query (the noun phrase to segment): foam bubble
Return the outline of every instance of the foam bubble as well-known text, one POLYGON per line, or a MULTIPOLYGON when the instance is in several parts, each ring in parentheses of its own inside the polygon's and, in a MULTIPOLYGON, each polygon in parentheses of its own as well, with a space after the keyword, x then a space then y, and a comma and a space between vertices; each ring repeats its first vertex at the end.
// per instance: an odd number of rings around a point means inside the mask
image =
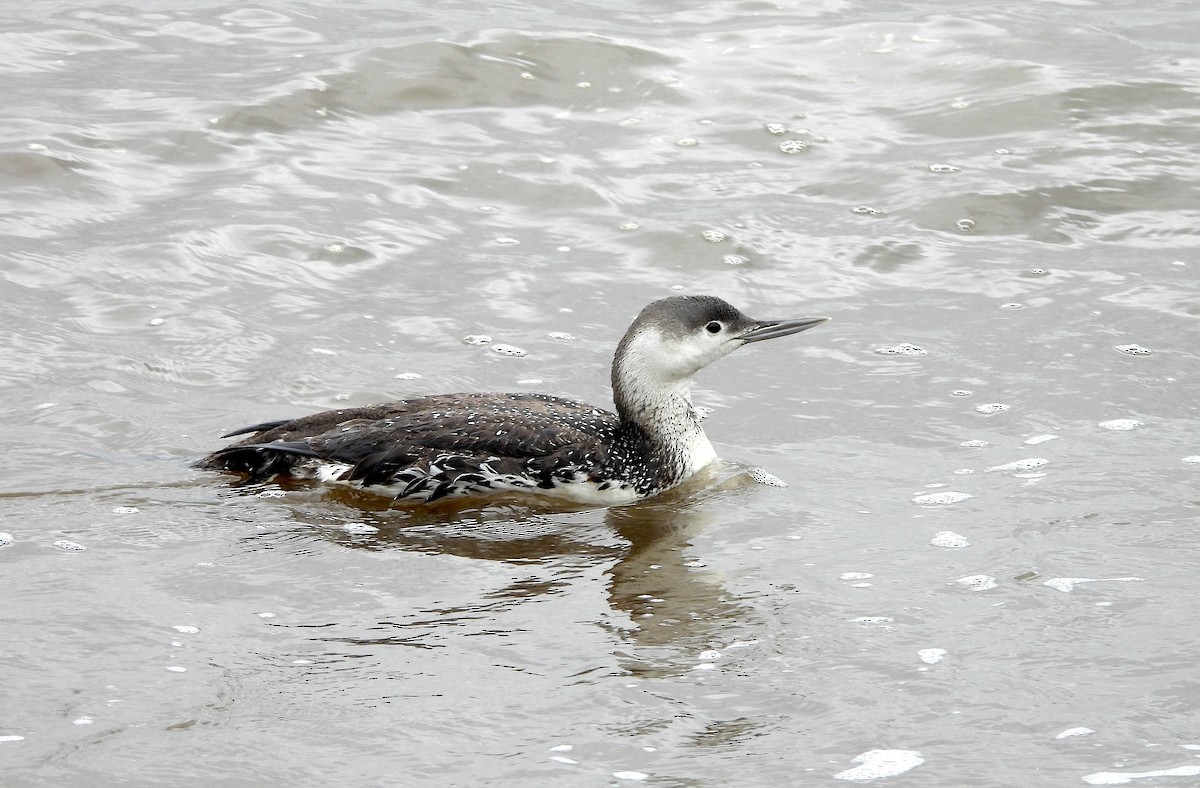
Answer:
POLYGON ((1045 581, 1043 585, 1069 594, 1078 585, 1097 582, 1144 582, 1144 578, 1133 576, 1126 577, 1102 578, 1067 578, 1063 577, 1051 578, 1045 581))
POLYGON ((1036 445, 1058 439, 1058 436, 1050 434, 1045 434, 1028 438, 1023 442, 1027 445, 1036 445))
POLYGON ((14 538, 11 533, 5 532, 0 532, 0 547, 8 546, 14 542, 14 538))
POLYGON ((68 551, 81 551, 86 550, 86 547, 76 542, 68 540, 57 540, 52 544, 57 548, 68 551))
POLYGON ((612 776, 620 780, 643 781, 648 779, 649 775, 645 773, 634 771, 612 771, 612 776))
POLYGON ((1011 407, 1002 403, 988 403, 976 406, 975 409, 979 413, 988 415, 1008 411, 1011 407))
POLYGON ((954 549, 964 548, 970 546, 970 542, 962 535, 952 531, 947 530, 938 532, 931 538, 930 543, 933 546, 954 549))
POLYGON ((137 507, 131 506, 120 506, 112 508, 113 513, 118 514, 130 514, 137 513, 140 511, 137 507))
POLYGON ((839 575, 839 579, 844 580, 864 580, 872 578, 874 574, 863 572, 845 572, 839 575))
POLYGON ((701 235, 704 240, 710 243, 721 243, 727 239, 727 235, 723 231, 709 229, 702 232, 701 235))
POLYGON ((187 634, 196 634, 201 631, 198 627, 190 625, 175 625, 171 628, 180 633, 187 634))
POLYGON ((12 742, 23 741, 26 737, 19 735, 0 735, 0 743, 5 742, 12 742))
POLYGON ((926 493, 915 496, 912 500, 915 503, 922 505, 950 505, 964 501, 973 497, 973 496, 967 493, 952 491, 938 491, 940 492, 926 493))
POLYGON ((566 332, 555 331, 547 333, 550 338, 562 341, 576 341, 576 337, 571 334, 566 332))
POLYGON ((964 588, 975 591, 989 590, 997 587, 997 580, 992 576, 981 574, 961 577, 956 579, 954 583, 964 588))
POLYGON ((1116 419, 1102 422, 1097 425, 1102 428, 1115 431, 1127 431, 1132 430, 1138 427, 1144 426, 1144 422, 1134 419, 1116 419))
POLYGON ((957 173, 961 169, 952 165, 942 164, 928 165, 931 172, 944 174, 957 173))
POLYGON ((1131 355, 1149 355, 1153 353, 1153 351, 1137 344, 1115 345, 1115 349, 1120 352, 1131 355))
POLYGON ((418 380, 423 378, 422 374, 414 372, 403 372, 395 375, 395 379, 402 380, 418 380))
POLYGON ((504 344, 496 344, 492 346, 491 350, 498 354, 513 357, 523 357, 528 355, 527 351, 514 345, 504 344))
POLYGON ((1171 769, 1159 770, 1144 772, 1102 772, 1086 775, 1080 779, 1085 783, 1091 785, 1114 785, 1127 784, 1136 779, 1155 777, 1190 776, 1200 775, 1200 764, 1189 764, 1171 769))
POLYGON ((1055 736, 1055 739, 1059 740, 1072 737, 1085 736, 1096 732, 1094 730, 1086 727, 1075 727, 1064 730, 1055 736))
POLYGON ((852 213, 863 215, 881 215, 883 211, 870 206, 862 205, 852 208, 852 213))
POLYGON ((169 666, 165 668, 168 672, 182 673, 187 671, 187 667, 177 666, 169 666))
POLYGON ((796 154, 801 152, 808 147, 808 143, 802 140, 796 139, 783 140, 779 145, 779 150, 786 154, 796 154))
POLYGON ((1190 455, 1182 458, 1182 462, 1194 464, 1200 464, 1200 455, 1190 455))
POLYGON ((682 147, 693 147, 699 145, 699 140, 693 137, 685 137, 676 140, 675 145, 682 147))
POLYGON ((725 255, 722 259, 722 262, 727 265, 736 266, 743 265, 750 261, 749 259, 742 255, 733 254, 729 255, 725 255))
POLYGON ((918 650, 918 656, 921 661, 927 664, 935 664, 941 661, 948 653, 947 649, 937 648, 926 648, 918 650))
POLYGON ((987 472, 1006 471, 1028 471, 1043 467, 1048 464, 1048 460, 1041 458, 1028 458, 986 468, 987 472))
POLYGON ((965 448, 984 448, 991 445, 989 441, 978 439, 972 439, 961 442, 958 446, 965 448))
POLYGON ((893 623, 894 619, 892 617, 882 616, 862 616, 856 618, 850 619, 848 623, 871 624, 886 624, 893 623))
POLYGON ((786 133, 787 129, 785 125, 780 123, 767 123, 765 126, 766 131, 769 133, 777 136, 786 133))
POLYGON ((836 779, 860 782, 892 777, 911 770, 925 761, 920 752, 908 750, 889 750, 878 749, 865 752, 850 760, 859 765, 832 775, 836 779))
POLYGON ((908 343, 903 343, 896 345, 875 347, 874 351, 876 354, 883 355, 922 356, 927 354, 927 350, 918 346, 908 343))
POLYGON ((465 344, 478 346, 490 344, 492 341, 492 337, 488 335, 469 335, 462 338, 465 344))

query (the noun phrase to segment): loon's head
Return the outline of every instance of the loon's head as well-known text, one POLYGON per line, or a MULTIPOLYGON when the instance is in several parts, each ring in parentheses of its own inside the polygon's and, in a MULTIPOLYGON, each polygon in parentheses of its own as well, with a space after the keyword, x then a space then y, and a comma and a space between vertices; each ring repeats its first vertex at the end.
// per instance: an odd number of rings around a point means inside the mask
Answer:
POLYGON ((827 316, 782 320, 757 320, 749 317, 725 301, 715 296, 674 296, 653 302, 643 309, 619 343, 613 363, 612 380, 618 412, 632 418, 632 411, 643 409, 649 402, 632 402, 631 398, 653 398, 656 391, 668 392, 687 385, 691 377, 702 368, 746 344, 801 332, 827 321, 827 316))

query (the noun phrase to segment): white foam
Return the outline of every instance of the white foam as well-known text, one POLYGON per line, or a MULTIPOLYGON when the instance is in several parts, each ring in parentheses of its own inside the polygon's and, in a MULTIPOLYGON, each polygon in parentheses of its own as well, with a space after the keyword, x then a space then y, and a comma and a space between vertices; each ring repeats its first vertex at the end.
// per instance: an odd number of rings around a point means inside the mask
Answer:
POLYGON ((947 649, 937 648, 928 648, 918 650, 918 656, 925 664, 935 664, 941 661, 948 653, 947 649))
POLYGON ((14 542, 14 538, 11 533, 5 532, 0 532, 0 548, 11 544, 14 542))
POLYGON ((987 472, 1006 471, 1027 471, 1036 469, 1047 465, 1049 461, 1043 458, 1028 458, 986 468, 987 472))
POLYGON ((1200 455, 1193 455, 1182 458, 1182 462, 1196 464, 1200 464, 1200 455))
POLYGON ((1054 739, 1058 740, 1073 737, 1084 736, 1096 733, 1093 729, 1081 726, 1067 729, 1057 734, 1054 739))
POLYGON ((976 406, 975 410, 982 414, 993 414, 1008 411, 1011 407, 1002 403, 988 403, 976 406))
POLYGON ((513 357, 523 357, 529 354, 527 351, 514 345, 499 343, 492 346, 491 350, 498 354, 513 357))
POLYGON ((871 624, 884 624, 891 623, 895 620, 890 617, 882 616, 863 616, 848 620, 850 623, 871 624))
POLYGON ((897 345, 876 347, 874 350, 875 354, 886 355, 922 356, 927 354, 927 350, 919 346, 908 343, 902 343, 897 345))
POLYGON ((989 590, 997 587, 997 580, 992 576, 981 574, 957 578, 954 582, 958 585, 971 590, 989 590))
POLYGON ((20 735, 0 735, 0 742, 11 742, 22 741, 26 738, 20 735))
POLYGON ((953 491, 943 491, 939 492, 921 494, 916 496, 912 499, 913 503, 924 505, 950 505, 964 501, 973 497, 972 495, 966 493, 953 491))
POLYGON ((955 532, 946 530, 938 532, 931 538, 930 543, 933 546, 952 549, 958 549, 970 546, 970 542, 963 536, 955 532))
POLYGON ((180 633, 187 634, 196 634, 201 631, 198 627, 190 625, 175 625, 171 628, 180 633))
POLYGON ((842 580, 865 580, 873 577, 874 574, 862 572, 845 572, 838 576, 842 580))
POLYGON ((1044 434, 1031 437, 1023 441, 1027 445, 1036 445, 1058 439, 1058 436, 1050 434, 1044 434))
POLYGON ((859 765, 832 775, 836 779, 860 782, 892 777, 911 770, 925 761, 920 752, 909 750, 887 750, 877 749, 865 752, 853 758, 851 762, 859 765))
POLYGON ((958 446, 965 448, 985 448, 991 445, 988 441, 979 439, 972 439, 961 442, 958 446))
POLYGON ((1115 419, 1107 421, 1101 422, 1097 426, 1106 429, 1116 431, 1127 431, 1132 430, 1138 427, 1144 426, 1144 422, 1134 419, 1115 419))
POLYGON ((1061 577, 1048 579, 1042 584, 1066 593, 1073 591, 1075 586, 1081 584, 1099 582, 1143 582, 1144 578, 1133 576, 1126 577, 1104 578, 1069 578, 1061 577))
POLYGON ((70 551, 81 551, 86 550, 86 547, 76 542, 68 540, 57 540, 52 544, 60 549, 70 551))
POLYGON ((645 773, 634 771, 612 771, 612 776, 620 780, 643 781, 648 779, 649 775, 645 773))
POLYGON ((1157 777, 1190 776, 1200 775, 1200 764, 1189 764, 1171 769, 1142 772, 1102 772, 1086 775, 1080 779, 1085 783, 1091 785, 1116 785, 1127 784, 1137 779, 1157 777))

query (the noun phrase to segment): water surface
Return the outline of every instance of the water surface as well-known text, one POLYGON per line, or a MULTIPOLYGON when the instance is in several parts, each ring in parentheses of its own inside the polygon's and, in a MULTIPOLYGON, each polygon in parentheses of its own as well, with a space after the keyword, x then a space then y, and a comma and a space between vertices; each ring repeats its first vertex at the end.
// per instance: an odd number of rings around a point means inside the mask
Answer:
POLYGON ((1200 772, 1196 549, 1199 475, 1200 12, 1187 3, 830 3, 437 3, 417 10, 380 3, 89 6, 64 1, 12 9, 0 23, 6 108, 0 127, 0 377, 8 467, 0 502, 0 616, 7 666, 0 689, 0 764, 8 784, 712 785, 836 785, 862 781, 925 787, 1193 783, 1200 772), (695 393, 725 464, 664 499, 615 509, 556 514, 502 503, 430 518, 308 489, 238 488, 188 465, 246 423, 410 395, 461 390, 537 390, 608 404, 607 366, 617 338, 645 302, 678 292, 720 294, 756 317, 834 316, 814 332, 743 350, 700 374, 695 393), (791 486, 756 485, 751 468, 762 466, 791 486))

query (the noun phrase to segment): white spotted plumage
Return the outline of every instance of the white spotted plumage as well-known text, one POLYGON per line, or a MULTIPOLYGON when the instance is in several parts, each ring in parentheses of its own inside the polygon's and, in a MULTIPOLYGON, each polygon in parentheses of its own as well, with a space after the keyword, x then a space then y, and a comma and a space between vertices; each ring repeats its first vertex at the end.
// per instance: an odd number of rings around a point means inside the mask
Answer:
POLYGON ((691 401, 690 382, 695 372, 745 344, 805 330, 826 320, 754 321, 720 299, 710 296, 679 296, 652 303, 641 312, 619 343, 611 371, 616 414, 579 402, 541 394, 469 394, 437 395, 260 424, 229 434, 250 436, 203 459, 198 467, 237 473, 255 482, 285 477, 349 486, 400 499, 424 501, 507 492, 535 493, 582 504, 609 505, 631 502, 670 489, 712 462, 717 455, 700 425, 701 418, 691 401))

